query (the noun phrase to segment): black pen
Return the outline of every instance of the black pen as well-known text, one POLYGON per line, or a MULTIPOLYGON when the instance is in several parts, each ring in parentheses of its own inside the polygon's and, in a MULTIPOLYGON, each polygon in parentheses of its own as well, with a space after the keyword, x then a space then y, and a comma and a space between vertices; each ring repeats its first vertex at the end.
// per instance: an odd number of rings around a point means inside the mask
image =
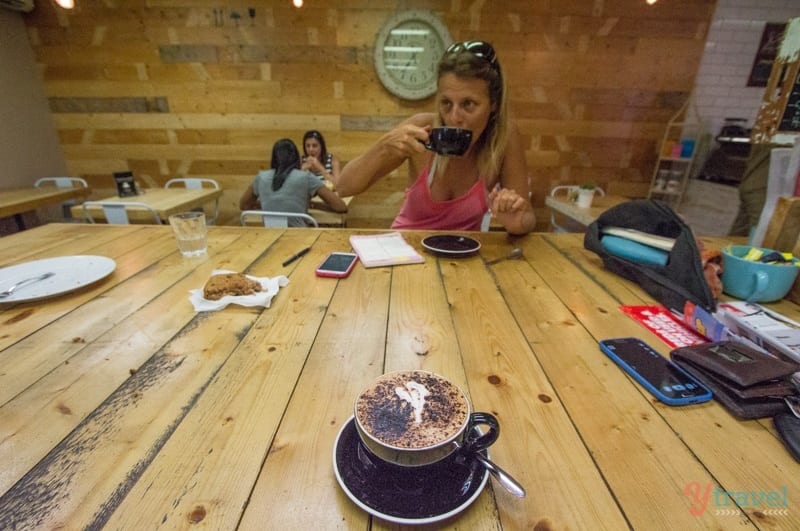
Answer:
POLYGON ((290 264, 304 255, 310 251, 310 247, 307 247, 298 252, 285 260, 282 264, 284 267, 290 264))

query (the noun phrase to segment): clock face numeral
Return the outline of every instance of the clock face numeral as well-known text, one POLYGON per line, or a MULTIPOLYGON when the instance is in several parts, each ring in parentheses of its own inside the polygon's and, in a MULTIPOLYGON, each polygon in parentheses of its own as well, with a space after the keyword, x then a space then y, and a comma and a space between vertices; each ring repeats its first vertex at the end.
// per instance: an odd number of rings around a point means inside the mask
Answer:
POLYGON ((387 89, 394 94, 407 99, 422 99, 436 92, 436 67, 446 47, 450 42, 450 36, 445 26, 431 13, 424 11, 411 11, 398 14, 388 20, 376 39, 375 64, 379 78, 387 89))
POLYGON ((414 20, 403 23, 391 31, 383 47, 384 64, 387 74, 403 86, 414 89, 429 86, 435 75, 435 67, 444 51, 444 45, 430 25, 423 22, 414 20))

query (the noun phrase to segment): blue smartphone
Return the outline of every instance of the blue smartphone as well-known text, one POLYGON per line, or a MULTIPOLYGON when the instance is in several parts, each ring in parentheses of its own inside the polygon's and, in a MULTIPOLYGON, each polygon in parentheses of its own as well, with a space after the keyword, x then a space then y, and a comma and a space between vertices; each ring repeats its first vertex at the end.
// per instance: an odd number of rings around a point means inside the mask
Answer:
POLYGON ((662 356, 643 341, 637 338, 628 337, 602 340, 599 343, 600 349, 625 371, 659 400, 671 406, 678 406, 705 402, 713 398, 710 390, 676 365, 669 359, 662 356))

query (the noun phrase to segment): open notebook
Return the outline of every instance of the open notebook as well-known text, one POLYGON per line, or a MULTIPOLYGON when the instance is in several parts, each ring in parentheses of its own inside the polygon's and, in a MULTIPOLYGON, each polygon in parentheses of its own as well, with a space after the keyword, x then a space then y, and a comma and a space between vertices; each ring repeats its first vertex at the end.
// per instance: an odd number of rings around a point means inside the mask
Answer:
POLYGON ((373 235, 352 235, 349 239, 352 247, 357 254, 364 267, 374 267, 420 263, 424 262, 424 258, 410 245, 406 242, 401 233, 396 232, 373 235))

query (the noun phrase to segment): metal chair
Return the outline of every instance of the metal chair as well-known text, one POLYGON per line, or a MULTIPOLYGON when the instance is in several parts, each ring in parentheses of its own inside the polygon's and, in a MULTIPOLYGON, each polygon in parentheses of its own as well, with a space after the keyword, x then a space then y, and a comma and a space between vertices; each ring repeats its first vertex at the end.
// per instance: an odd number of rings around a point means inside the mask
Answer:
POLYGON ((84 179, 76 177, 45 177, 37 180, 34 184, 35 187, 40 187, 51 183, 59 188, 66 188, 81 187, 88 188, 88 183, 84 179))
POLYGON ((319 227, 318 222, 310 215, 303 213, 273 211, 253 210, 246 210, 241 213, 240 220, 243 226, 247 225, 247 220, 252 217, 261 217, 264 227, 289 227, 289 223, 290 219, 299 219, 305 221, 308 226, 319 227))
MULTIPOLYGON (((216 180, 208 178, 174 178, 167 181, 163 187, 168 188, 181 185, 188 189, 201 189, 205 183, 216 189, 220 189, 218 182, 216 180)), ((208 216, 206 224, 209 225, 214 225, 219 215, 219 197, 217 197, 215 201, 215 207, 213 216, 208 216)))
POLYGON ((92 207, 98 207, 102 208, 105 219, 110 224, 130 224, 128 209, 144 210, 149 211, 153 218, 155 224, 163 224, 155 209, 145 203, 137 202, 94 201, 87 201, 83 203, 83 214, 86 220, 90 223, 96 223, 88 209, 92 207))
POLYGON ((483 232, 488 232, 490 229, 492 215, 491 210, 488 210, 484 215, 481 222, 480 231, 483 232))
MULTIPOLYGON (((78 177, 44 177, 35 181, 34 186, 39 187, 54 186, 58 188, 88 188, 88 184, 86 180, 78 177)), ((70 207, 78 204, 78 201, 74 199, 70 199, 61 203, 64 218, 72 218, 70 207)))

